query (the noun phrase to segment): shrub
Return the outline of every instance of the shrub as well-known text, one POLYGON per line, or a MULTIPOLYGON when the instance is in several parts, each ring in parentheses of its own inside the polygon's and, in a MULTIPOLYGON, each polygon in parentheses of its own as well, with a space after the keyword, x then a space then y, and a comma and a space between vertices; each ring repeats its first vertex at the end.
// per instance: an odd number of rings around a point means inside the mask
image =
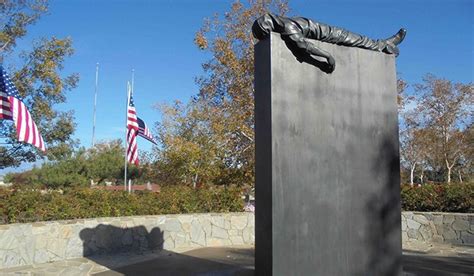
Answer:
POLYGON ((69 219, 141 215, 151 215, 185 213, 218 212, 233 212, 243 210, 243 201, 241 197, 241 189, 234 187, 203 187, 196 189, 185 186, 173 186, 169 187, 162 187, 160 194, 147 191, 137 192, 130 194, 120 191, 111 191, 82 188, 67 189, 63 192, 56 191, 42 192, 38 190, 19 190, 9 191, 0 189, 0 224, 69 219))
MULTIPOLYGON (((231 212, 242 211, 244 203, 241 197, 242 192, 241 188, 216 186, 209 187, 205 186, 196 189, 186 186, 163 186, 160 193, 154 193, 147 191, 135 192, 129 195, 128 192, 100 190, 85 188, 73 188, 60 191, 42 191, 34 189, 12 190, 0 189, 0 224, 86 218, 143 215, 152 215, 186 213, 231 212)), ((401 195, 402 209, 408 211, 470 212, 474 212, 474 183, 469 184, 428 184, 420 187, 402 186, 401 195)))
POLYGON ((417 187, 418 186, 413 187, 406 185, 402 186, 401 194, 402 204, 402 209, 408 211, 428 211, 451 212, 474 212, 474 183, 468 183, 466 184, 428 184, 417 187))

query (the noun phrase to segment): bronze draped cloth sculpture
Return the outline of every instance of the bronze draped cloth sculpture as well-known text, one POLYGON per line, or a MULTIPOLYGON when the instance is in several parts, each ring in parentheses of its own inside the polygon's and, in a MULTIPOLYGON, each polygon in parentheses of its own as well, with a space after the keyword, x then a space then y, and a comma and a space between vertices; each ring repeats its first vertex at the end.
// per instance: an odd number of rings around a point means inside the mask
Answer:
POLYGON ((325 58, 330 66, 330 72, 334 71, 335 67, 335 60, 329 53, 317 47, 314 40, 340 45, 355 47, 392 54, 398 56, 399 52, 397 45, 402 42, 406 34, 406 30, 402 28, 398 33, 387 39, 379 40, 374 40, 362 35, 356 34, 341 28, 314 21, 303 17, 297 17, 289 18, 268 13, 254 21, 252 28, 253 36, 260 40, 266 37, 271 32, 275 32, 280 33, 283 39, 289 43, 291 47, 310 55, 325 58))

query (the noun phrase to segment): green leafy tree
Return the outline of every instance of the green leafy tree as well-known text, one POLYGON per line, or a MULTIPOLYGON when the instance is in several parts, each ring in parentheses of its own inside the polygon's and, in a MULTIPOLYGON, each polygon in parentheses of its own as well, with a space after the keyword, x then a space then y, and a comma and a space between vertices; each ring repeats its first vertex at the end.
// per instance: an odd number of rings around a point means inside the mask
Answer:
POLYGON ((155 154, 152 152, 139 150, 140 166, 140 177, 136 180, 140 182, 141 183, 148 183, 146 182, 154 183, 158 183, 159 173, 159 166, 157 166, 157 162, 155 154))
POLYGON ((59 161, 53 161, 42 164, 41 167, 33 167, 32 169, 18 173, 10 173, 5 176, 5 180, 10 183, 13 183, 18 189, 26 186, 30 187, 49 188, 54 189, 68 187, 84 186, 88 184, 87 171, 87 166, 86 153, 84 149, 80 149, 70 156, 59 161))
POLYGON ((46 13, 48 8, 46 0, 2 0, 0 3, 0 24, 1 28, 0 33, 0 53, 7 53, 12 51, 16 45, 16 41, 26 35, 28 26, 35 23, 39 19, 42 14, 46 13))
POLYGON ((158 128, 158 138, 162 147, 158 152, 158 161, 156 168, 159 169, 158 175, 161 183, 174 184, 187 184, 196 187, 197 183, 210 182, 214 182, 219 174, 219 166, 221 163, 220 155, 223 154, 212 130, 207 123, 206 117, 201 117, 206 113, 198 107, 206 108, 195 102, 187 105, 177 102, 172 106, 164 105, 160 107, 163 116, 158 128))
POLYGON ((124 149, 122 145, 122 141, 118 139, 110 142, 106 142, 98 143, 92 148, 88 150, 87 155, 87 167, 88 177, 94 180, 95 182, 100 183, 106 180, 112 180, 119 179, 123 176, 124 156, 124 149))
MULTIPOLYGON (((74 53, 71 38, 63 39, 52 37, 41 39, 35 42, 31 51, 19 53, 22 64, 15 70, 12 66, 8 67, 11 77, 40 131, 48 148, 46 157, 53 160, 70 156, 73 148, 78 143, 71 138, 75 128, 73 112, 63 112, 55 110, 54 105, 66 102, 66 92, 76 87, 78 80, 78 75, 74 74, 64 77, 60 75, 65 59, 74 53)), ((47 1, 41 0, 33 0, 11 1, 7 0, 0 3, 0 60, 5 60, 15 53, 16 42, 27 34, 27 28, 38 20, 47 10, 47 1)), ((11 121, 1 120, 0 125, 0 169, 13 166, 17 166, 23 162, 33 162, 42 155, 37 149, 32 146, 17 141, 14 127, 11 121)))
MULTIPOLYGON (((6 176, 7 182, 11 182, 17 185, 28 185, 39 186, 56 189, 64 187, 87 186, 92 179, 95 183, 102 183, 106 180, 114 181, 121 180, 123 176, 124 158, 124 151, 121 140, 112 140, 114 141, 97 143, 94 147, 87 150, 82 148, 73 152, 71 155, 60 160, 56 160, 44 163, 41 167, 32 169, 21 173, 11 173, 6 176)), ((139 170, 135 167, 131 167, 129 177, 137 177, 139 170)))
POLYGON ((37 186, 42 186, 52 189, 67 187, 88 186, 87 169, 87 162, 83 151, 81 150, 73 156, 59 161, 55 161, 44 164, 39 170, 38 168, 33 184, 37 186))

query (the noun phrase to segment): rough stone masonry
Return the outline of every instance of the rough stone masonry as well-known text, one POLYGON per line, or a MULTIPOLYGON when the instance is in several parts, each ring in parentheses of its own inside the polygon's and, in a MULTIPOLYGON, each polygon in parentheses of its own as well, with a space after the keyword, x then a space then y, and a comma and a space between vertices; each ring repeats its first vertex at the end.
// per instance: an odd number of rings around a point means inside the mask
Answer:
POLYGON ((254 243, 254 213, 229 213, 225 214, 209 213, 207 214, 192 214, 106 218, 79 219, 75 220, 42 222, 4 225, 0 225, 0 268, 4 268, 43 263, 100 254, 113 254, 123 252, 140 252, 165 249, 171 251, 181 248, 194 248, 210 246, 247 245, 254 243))
MULTIPOLYGON (((171 251, 183 248, 213 246, 244 245, 254 245, 254 213, 241 213, 215 214, 192 214, 157 216, 98 218, 44 222, 4 225, 0 225, 0 269, 4 268, 43 263, 99 254, 114 254, 110 250, 117 252, 135 252, 139 255, 142 251, 155 250, 160 248, 171 251), (103 235, 113 231, 115 235, 103 235)), ((402 234, 403 242, 422 241, 431 244, 462 244, 474 246, 474 214, 411 212, 402 212, 402 234)))

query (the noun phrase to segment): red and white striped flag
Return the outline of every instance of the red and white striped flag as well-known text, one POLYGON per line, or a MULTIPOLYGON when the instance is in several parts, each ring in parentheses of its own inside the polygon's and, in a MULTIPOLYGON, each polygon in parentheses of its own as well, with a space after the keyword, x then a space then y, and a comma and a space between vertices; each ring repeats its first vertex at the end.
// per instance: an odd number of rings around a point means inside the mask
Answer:
POLYGON ((22 101, 18 91, 6 72, 0 64, 0 119, 13 120, 16 127, 18 141, 28 143, 38 148, 44 152, 46 149, 43 139, 31 115, 22 101))
POLYGON ((156 145, 157 145, 156 141, 154 139, 152 134, 144 121, 138 117, 137 116, 138 121, 138 125, 139 127, 138 131, 138 135, 146 139, 156 145))
POLYGON ((138 154, 137 137, 139 128, 138 123, 136 112, 133 99, 133 93, 131 92, 129 86, 129 97, 127 107, 127 160, 131 163, 137 165, 139 164, 138 154))

